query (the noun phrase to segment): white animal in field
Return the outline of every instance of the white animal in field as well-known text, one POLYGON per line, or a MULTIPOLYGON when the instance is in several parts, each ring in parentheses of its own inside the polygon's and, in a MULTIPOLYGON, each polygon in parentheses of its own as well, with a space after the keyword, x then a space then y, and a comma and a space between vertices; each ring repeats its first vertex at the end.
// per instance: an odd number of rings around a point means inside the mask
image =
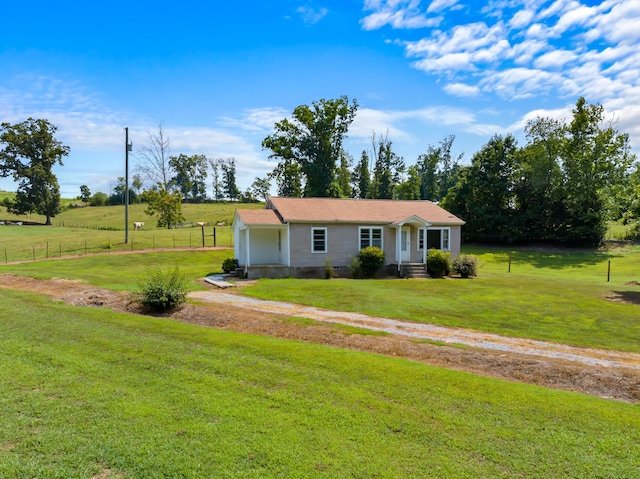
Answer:
POLYGON ((204 226, 207 223, 203 222, 196 222, 196 225, 200 227, 204 226))
POLYGON ((137 230, 141 230, 145 223, 143 222, 135 222, 133 223, 134 227, 134 231, 137 230))

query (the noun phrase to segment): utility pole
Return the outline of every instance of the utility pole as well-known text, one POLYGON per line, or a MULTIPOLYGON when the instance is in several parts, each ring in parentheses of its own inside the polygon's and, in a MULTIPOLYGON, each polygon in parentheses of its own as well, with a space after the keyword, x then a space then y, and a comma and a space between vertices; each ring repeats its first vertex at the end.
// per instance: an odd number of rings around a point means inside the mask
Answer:
POLYGON ((132 151, 132 145, 129 141, 128 134, 128 127, 125 127, 125 239, 124 243, 128 245, 128 235, 129 231, 128 226, 129 222, 128 220, 129 198, 129 152, 132 151))

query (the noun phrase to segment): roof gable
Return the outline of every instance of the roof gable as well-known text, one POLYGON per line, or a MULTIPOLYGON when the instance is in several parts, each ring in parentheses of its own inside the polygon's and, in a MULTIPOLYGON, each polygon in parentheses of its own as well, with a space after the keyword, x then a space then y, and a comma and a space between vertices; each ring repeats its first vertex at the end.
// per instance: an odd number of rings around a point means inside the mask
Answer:
POLYGON ((252 209, 239 209, 235 211, 234 220, 234 224, 236 221, 236 217, 240 219, 244 225, 256 225, 267 226, 282 225, 282 222, 275 210, 267 209, 258 210, 252 209))

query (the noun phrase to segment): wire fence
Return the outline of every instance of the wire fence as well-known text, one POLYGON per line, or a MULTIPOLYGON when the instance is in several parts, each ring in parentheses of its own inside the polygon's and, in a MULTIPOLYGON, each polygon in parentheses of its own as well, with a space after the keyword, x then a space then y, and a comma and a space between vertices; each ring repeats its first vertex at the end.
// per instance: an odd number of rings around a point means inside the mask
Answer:
POLYGON ((28 238, 22 244, 2 247, 1 253, 4 264, 15 262, 44 260, 72 256, 83 256, 93 254, 108 254, 120 252, 177 249, 188 249, 210 247, 233 247, 233 238, 231 229, 226 227, 209 229, 191 228, 184 230, 175 230, 171 232, 140 232, 130 233, 127 244, 122 238, 123 232, 118 232, 117 239, 114 231, 113 237, 107 236, 90 236, 77 240, 66 238, 59 240, 52 238, 27 244, 28 238))

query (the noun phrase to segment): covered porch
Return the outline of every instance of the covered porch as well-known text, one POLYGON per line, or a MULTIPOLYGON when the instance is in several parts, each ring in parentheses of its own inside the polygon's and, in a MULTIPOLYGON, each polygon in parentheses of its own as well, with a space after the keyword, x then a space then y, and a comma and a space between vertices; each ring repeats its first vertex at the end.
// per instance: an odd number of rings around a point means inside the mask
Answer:
POLYGON ((412 216, 397 222, 390 226, 395 230, 395 266, 398 275, 404 277, 426 277, 427 247, 425 249, 424 240, 427 236, 427 230, 432 224, 417 216, 412 216))
POLYGON ((239 235, 236 235, 236 241, 234 248, 235 257, 238 259, 240 267, 243 267, 246 273, 252 268, 275 268, 288 269, 290 265, 289 250, 289 241, 288 228, 286 226, 246 226, 239 229, 239 235))

